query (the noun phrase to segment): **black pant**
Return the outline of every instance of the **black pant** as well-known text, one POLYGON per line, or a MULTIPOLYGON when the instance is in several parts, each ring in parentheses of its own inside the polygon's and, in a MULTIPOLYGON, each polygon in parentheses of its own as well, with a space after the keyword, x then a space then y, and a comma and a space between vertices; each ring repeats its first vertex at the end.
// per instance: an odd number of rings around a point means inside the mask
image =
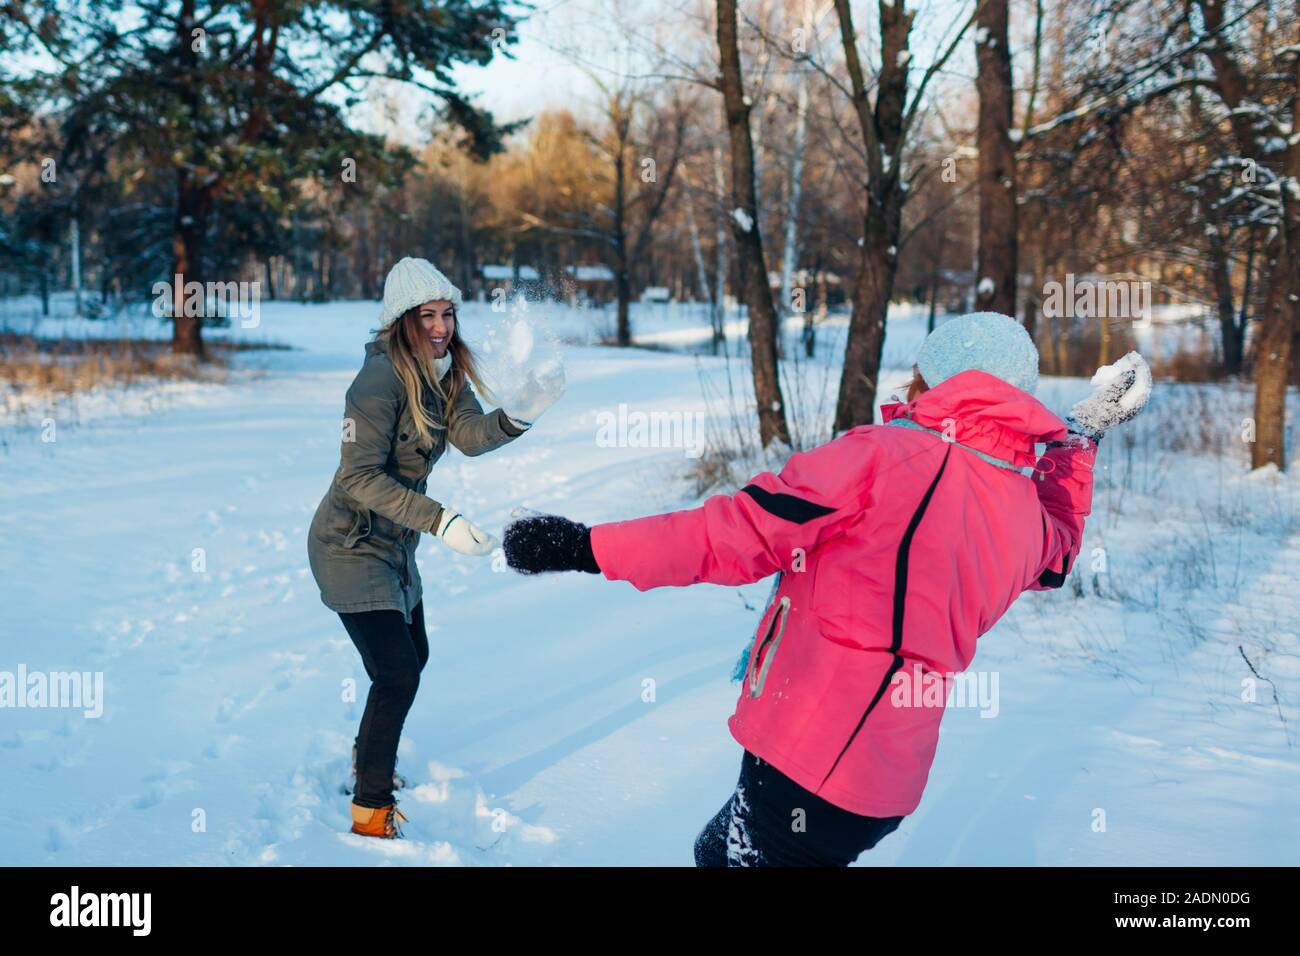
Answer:
POLYGON ((360 654, 371 683, 357 738, 356 768, 357 780, 353 800, 359 806, 376 808, 394 803, 392 783, 401 731, 419 685, 420 674, 428 659, 429 652, 421 601, 412 611, 411 624, 406 625, 402 612, 391 610, 340 613, 344 626, 360 654))
POLYGON ((743 756, 739 782, 731 799, 703 829, 694 844, 697 867, 758 866, 846 866, 900 826, 903 816, 879 818, 854 814, 832 804, 795 783, 772 766, 746 751, 743 756))

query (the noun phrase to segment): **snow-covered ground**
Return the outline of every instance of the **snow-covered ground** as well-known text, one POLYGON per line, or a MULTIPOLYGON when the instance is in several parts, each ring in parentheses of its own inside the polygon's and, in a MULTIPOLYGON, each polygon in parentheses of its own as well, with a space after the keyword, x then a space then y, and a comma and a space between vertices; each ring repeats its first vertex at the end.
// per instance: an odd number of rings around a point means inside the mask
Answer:
MULTIPOLYGON (((349 836, 343 782, 366 687, 364 671, 336 616, 321 604, 305 558, 307 524, 336 467, 341 404, 378 309, 373 302, 309 306, 264 305, 259 328, 222 334, 298 345, 297 351, 245 352, 231 384, 151 388, 73 421, 56 408, 54 442, 37 422, 8 422, 0 450, 0 672, 102 672, 102 717, 67 708, 0 709, 0 864, 690 864, 694 835, 731 793, 741 754, 724 727, 737 690, 727 677, 759 616, 769 583, 645 592, 584 575, 521 578, 489 560, 460 557, 426 538, 419 552, 432 654, 403 736, 399 766, 414 786, 403 800, 408 840, 390 843, 349 836)), ((1103 444, 1094 514, 1074 579, 1063 591, 1027 594, 983 641, 973 669, 997 680, 996 708, 952 708, 922 807, 860 864, 1300 864, 1300 670, 1297 479, 1245 473, 1238 431, 1251 397, 1239 387, 1163 386, 1143 418, 1103 444)), ((701 394, 701 374, 722 382, 734 358, 564 345, 569 391, 530 434, 478 460, 449 453, 432 472, 429 492, 498 532, 517 505, 598 522, 690 505, 683 448, 612 447, 598 440, 600 416, 625 402, 632 410, 719 413, 701 394)), ((889 326, 886 386, 900 381, 924 330, 923 313, 901 309, 889 326)), ((638 332, 667 346, 708 338, 696 315, 641 315, 638 332)), ((590 314, 534 307, 534 314, 570 342, 591 342, 602 333, 590 314)), ((1044 380, 1039 396, 1060 411, 1087 391, 1083 380, 1044 380)), ((473 305, 462 314, 470 339, 504 317, 473 305)))

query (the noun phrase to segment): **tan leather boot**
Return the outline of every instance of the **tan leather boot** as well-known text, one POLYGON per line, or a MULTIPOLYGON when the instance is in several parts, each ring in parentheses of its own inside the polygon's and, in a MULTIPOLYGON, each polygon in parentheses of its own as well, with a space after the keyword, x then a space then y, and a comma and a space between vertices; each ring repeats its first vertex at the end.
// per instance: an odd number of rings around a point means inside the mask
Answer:
POLYGON ((387 839, 402 838, 400 823, 408 820, 397 808, 395 803, 381 808, 369 808, 359 806, 355 803, 351 803, 352 832, 360 835, 387 839))

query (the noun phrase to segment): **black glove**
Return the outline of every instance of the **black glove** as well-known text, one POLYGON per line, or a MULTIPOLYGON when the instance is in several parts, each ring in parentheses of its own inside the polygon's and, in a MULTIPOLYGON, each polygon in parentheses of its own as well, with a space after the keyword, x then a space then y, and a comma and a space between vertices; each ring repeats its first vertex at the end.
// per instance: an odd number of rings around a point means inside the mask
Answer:
POLYGON ((511 522, 504 530, 503 545, 508 565, 520 573, 531 574, 554 571, 585 571, 589 573, 601 573, 590 543, 590 530, 587 526, 556 515, 541 515, 511 522))

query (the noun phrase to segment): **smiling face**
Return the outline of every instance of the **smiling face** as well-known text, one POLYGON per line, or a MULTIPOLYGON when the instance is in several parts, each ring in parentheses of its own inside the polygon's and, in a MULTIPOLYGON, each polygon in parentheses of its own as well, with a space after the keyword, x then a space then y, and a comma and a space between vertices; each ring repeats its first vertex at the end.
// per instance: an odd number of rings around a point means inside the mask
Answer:
POLYGON ((456 307, 450 300, 433 300, 420 306, 418 315, 421 326, 432 346, 436 357, 441 358, 446 354, 456 328, 456 307))

